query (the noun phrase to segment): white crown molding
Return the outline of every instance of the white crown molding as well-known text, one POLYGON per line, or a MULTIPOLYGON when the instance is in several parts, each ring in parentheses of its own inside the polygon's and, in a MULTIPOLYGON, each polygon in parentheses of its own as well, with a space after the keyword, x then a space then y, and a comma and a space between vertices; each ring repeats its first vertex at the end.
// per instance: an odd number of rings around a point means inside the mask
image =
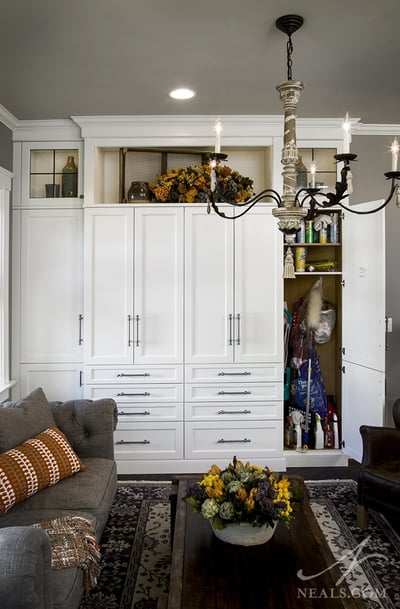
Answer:
MULTIPOLYGON (((216 117, 212 115, 132 115, 110 116, 73 116, 69 119, 49 120, 19 120, 0 104, 0 121, 13 131, 13 141, 40 141, 114 138, 127 140, 132 139, 135 145, 144 145, 143 140, 150 146, 152 141, 168 139, 170 144, 181 145, 190 137, 194 144, 205 145, 211 142, 215 136, 214 128, 216 117)), ((223 137, 226 143, 234 143, 237 138, 244 138, 255 144, 263 145, 273 137, 280 137, 282 133, 283 115, 227 115, 219 117, 223 125, 223 137)), ((316 139, 341 139, 343 118, 297 118, 298 138, 309 136, 316 139)), ((351 127, 353 135, 400 135, 400 124, 363 124, 359 118, 351 118, 351 127)))
POLYGON ((13 131, 17 127, 18 123, 18 119, 10 112, 3 106, 0 103, 0 122, 6 126, 8 128, 13 131))
POLYGON ((389 136, 400 136, 400 124, 367 124, 359 123, 352 126, 352 131, 353 135, 382 136, 388 135, 389 136))
MULTIPOLYGON (((112 140, 113 145, 130 145, 135 146, 152 145, 161 145, 163 141, 169 145, 185 145, 185 140, 190 139, 192 145, 211 145, 215 137, 214 129, 216 117, 207 115, 141 115, 137 116, 73 116, 72 120, 81 127, 81 134, 84 139, 90 139, 100 141, 112 140), (121 143, 124 139, 125 144, 121 143)), ((228 115, 219 117, 223 125, 222 138, 226 145, 270 145, 272 138, 281 137, 283 126, 283 115, 228 115)), ((323 139, 341 140, 342 136, 342 127, 343 119, 330 118, 326 119, 297 119, 298 136, 304 138, 311 137, 317 141, 323 139)))
POLYGON ((14 130, 13 137, 13 141, 49 141, 58 140, 75 141, 81 139, 80 129, 72 119, 53 119, 51 120, 20 120, 14 130))

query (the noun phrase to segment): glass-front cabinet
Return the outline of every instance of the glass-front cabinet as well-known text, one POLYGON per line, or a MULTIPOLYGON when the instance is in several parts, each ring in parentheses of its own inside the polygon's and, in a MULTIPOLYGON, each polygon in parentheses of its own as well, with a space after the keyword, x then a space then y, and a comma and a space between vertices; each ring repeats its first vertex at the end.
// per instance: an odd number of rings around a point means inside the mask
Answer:
POLYGON ((59 207, 61 202, 73 206, 82 204, 83 193, 81 168, 82 162, 82 144, 78 142, 58 142, 53 145, 49 142, 23 143, 22 152, 22 166, 27 169, 22 173, 21 196, 22 204, 59 207))

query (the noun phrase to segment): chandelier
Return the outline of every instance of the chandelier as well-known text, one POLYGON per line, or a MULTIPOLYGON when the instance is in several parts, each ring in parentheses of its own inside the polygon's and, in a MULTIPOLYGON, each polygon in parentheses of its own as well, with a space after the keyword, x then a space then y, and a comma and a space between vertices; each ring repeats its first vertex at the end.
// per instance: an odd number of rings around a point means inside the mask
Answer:
POLYGON ((273 189, 266 189, 253 196, 243 203, 230 200, 226 198, 219 187, 216 172, 217 165, 229 157, 220 152, 221 130, 220 120, 216 124, 216 139, 215 152, 208 155, 211 166, 211 200, 208 206, 208 214, 212 209, 221 217, 234 220, 241 217, 260 201, 274 201, 278 206, 271 211, 278 221, 278 227, 285 235, 286 241, 290 243, 294 238, 295 233, 300 229, 302 219, 311 220, 315 217, 318 209, 342 208, 350 212, 363 215, 377 212, 385 207, 395 195, 396 205, 400 208, 400 187, 397 182, 400 178, 400 173, 397 169, 399 146, 396 138, 392 145, 392 170, 384 174, 391 183, 389 195, 377 208, 366 211, 357 210, 342 203, 352 191, 352 181, 351 162, 356 160, 357 155, 349 152, 350 136, 350 124, 347 114, 344 124, 344 138, 343 153, 333 155, 337 163, 343 163, 340 173, 340 180, 336 182, 334 192, 327 193, 316 187, 313 180, 309 188, 297 189, 297 175, 296 166, 299 159, 296 138, 296 109, 304 83, 292 80, 292 55, 293 51, 292 36, 304 23, 303 17, 296 15, 285 15, 276 20, 275 26, 288 36, 287 47, 287 80, 277 86, 284 113, 284 123, 283 144, 281 160, 282 165, 283 189, 282 195, 273 189), (218 203, 229 204, 237 208, 231 217, 218 208, 218 203))

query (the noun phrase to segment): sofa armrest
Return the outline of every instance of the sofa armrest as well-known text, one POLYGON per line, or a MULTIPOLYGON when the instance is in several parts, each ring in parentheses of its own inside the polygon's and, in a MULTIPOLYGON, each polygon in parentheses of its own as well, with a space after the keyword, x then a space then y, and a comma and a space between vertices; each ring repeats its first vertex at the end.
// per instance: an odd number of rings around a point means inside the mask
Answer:
POLYGON ((42 529, 22 526, 0 528, 0 608, 5 609, 53 609, 53 588, 51 564, 51 547, 46 533, 42 529))
POLYGON ((361 425, 360 432, 362 438, 363 450, 362 465, 366 466, 374 464, 389 458, 400 457, 400 433, 399 429, 393 428, 361 425))
POLYGON ((49 402, 57 425, 66 436, 76 452, 82 459, 91 457, 114 459, 114 443, 113 434, 117 421, 117 407, 114 399, 106 399, 92 400, 80 399, 63 402, 49 402))

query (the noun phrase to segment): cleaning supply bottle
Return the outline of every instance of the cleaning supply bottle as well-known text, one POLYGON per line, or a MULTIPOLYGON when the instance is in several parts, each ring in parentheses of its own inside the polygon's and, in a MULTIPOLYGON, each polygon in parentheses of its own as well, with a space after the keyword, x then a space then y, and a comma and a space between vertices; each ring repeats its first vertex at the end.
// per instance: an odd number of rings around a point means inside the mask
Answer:
POLYGON ((335 449, 339 449, 340 445, 339 436, 338 421, 338 417, 336 413, 334 413, 333 416, 333 423, 334 443, 334 447, 335 449))
POLYGON ((324 431, 322 427, 322 421, 320 416, 317 412, 316 416, 315 435, 315 449, 323 449, 324 447, 324 431))
POLYGON ((333 429, 328 417, 327 417, 325 422, 324 437, 324 448, 329 449, 333 449, 334 447, 334 434, 333 429))

